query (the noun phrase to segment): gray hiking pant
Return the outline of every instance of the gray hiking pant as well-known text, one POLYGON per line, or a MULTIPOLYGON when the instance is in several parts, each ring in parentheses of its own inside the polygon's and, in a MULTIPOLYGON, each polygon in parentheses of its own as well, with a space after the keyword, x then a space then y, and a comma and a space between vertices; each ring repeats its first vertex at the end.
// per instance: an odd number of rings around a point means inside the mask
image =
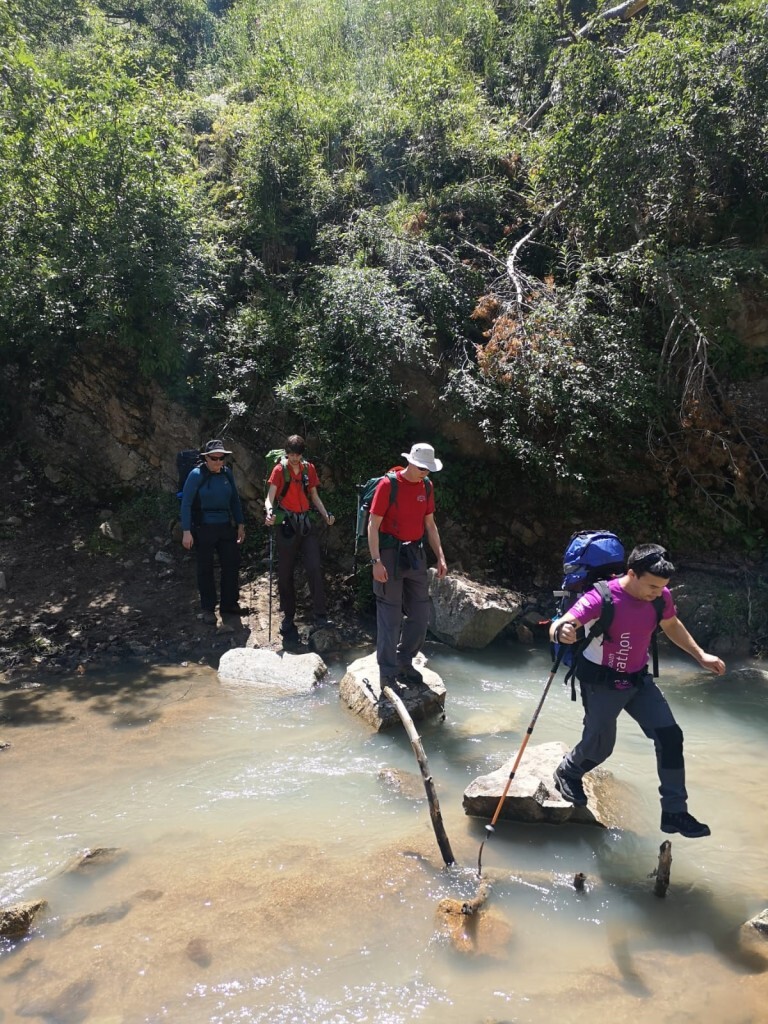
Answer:
POLYGON ((650 675, 645 675, 640 685, 617 691, 602 683, 580 683, 585 714, 583 721, 584 728, 581 740, 563 760, 561 767, 566 773, 579 778, 606 760, 614 749, 617 731, 617 720, 621 711, 626 711, 638 724, 655 745, 662 811, 674 813, 687 810, 687 798, 683 751, 683 735, 665 698, 650 675))
POLYGON ((381 676, 395 676, 399 669, 409 668, 425 640, 430 610, 426 554, 421 546, 413 560, 413 566, 403 557, 398 557, 398 547, 381 549, 381 557, 388 574, 388 582, 381 584, 374 580, 373 587, 377 608, 377 660, 381 676))

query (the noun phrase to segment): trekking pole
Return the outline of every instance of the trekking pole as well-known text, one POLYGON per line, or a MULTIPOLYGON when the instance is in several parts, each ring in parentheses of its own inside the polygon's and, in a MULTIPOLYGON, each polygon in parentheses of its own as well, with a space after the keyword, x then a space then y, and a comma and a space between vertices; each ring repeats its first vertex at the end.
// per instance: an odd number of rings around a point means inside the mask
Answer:
POLYGON ((272 601, 273 579, 273 532, 271 526, 269 529, 269 586, 268 609, 268 643, 271 643, 272 621, 272 601))
POLYGON ((353 566, 356 575, 360 535, 360 525, 361 513, 362 493, 364 486, 363 484, 356 484, 357 496, 357 507, 355 519, 355 538, 354 543, 353 566))
MULTIPOLYGON (((509 776, 491 822, 485 826, 486 834, 480 846, 478 856, 478 877, 481 878, 481 862, 484 845, 494 832, 494 827, 497 821, 515 775, 547 695, 552 682, 564 653, 564 645, 558 644, 559 649, 540 699, 519 749, 509 776)), ((554 638, 557 640, 557 631, 554 638)))

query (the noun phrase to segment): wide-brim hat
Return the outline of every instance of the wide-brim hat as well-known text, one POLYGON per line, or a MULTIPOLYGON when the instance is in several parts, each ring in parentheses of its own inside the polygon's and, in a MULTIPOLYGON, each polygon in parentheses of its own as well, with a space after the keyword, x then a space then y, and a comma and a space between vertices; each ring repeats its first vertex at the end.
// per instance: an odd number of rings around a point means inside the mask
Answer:
POLYGON ((226 449, 222 441, 218 439, 213 439, 206 442, 201 451, 202 455, 219 454, 223 454, 228 455, 233 453, 230 450, 226 449))
POLYGON ((419 468, 434 472, 441 470, 443 465, 441 461, 435 457, 434 448, 430 445, 426 443, 417 443, 412 446, 410 453, 401 453, 402 457, 406 458, 408 462, 419 468))

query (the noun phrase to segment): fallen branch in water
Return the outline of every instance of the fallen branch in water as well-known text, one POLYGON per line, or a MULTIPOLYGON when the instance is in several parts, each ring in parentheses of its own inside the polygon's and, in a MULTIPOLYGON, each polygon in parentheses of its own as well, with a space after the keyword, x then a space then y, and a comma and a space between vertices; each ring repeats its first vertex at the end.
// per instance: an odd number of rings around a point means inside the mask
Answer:
POLYGON ((429 771, 427 760, 421 741, 411 717, 401 698, 395 693, 391 687, 385 686, 381 691, 395 708, 402 722, 410 741, 418 762, 422 775, 430 809, 430 814, 438 845, 446 865, 454 864, 455 860, 443 823, 433 779, 429 771))

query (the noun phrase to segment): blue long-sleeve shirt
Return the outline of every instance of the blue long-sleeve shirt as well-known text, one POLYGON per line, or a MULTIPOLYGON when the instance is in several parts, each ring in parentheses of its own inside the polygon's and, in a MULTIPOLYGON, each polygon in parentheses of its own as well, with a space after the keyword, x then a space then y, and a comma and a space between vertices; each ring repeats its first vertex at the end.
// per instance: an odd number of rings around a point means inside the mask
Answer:
POLYGON ((193 503, 198 497, 200 508, 195 521, 206 524, 227 524, 233 518, 237 525, 245 523, 240 498, 230 471, 223 469, 217 473, 211 473, 203 467, 198 467, 190 471, 183 488, 181 506, 181 524, 184 531, 191 530, 193 518, 193 503))

